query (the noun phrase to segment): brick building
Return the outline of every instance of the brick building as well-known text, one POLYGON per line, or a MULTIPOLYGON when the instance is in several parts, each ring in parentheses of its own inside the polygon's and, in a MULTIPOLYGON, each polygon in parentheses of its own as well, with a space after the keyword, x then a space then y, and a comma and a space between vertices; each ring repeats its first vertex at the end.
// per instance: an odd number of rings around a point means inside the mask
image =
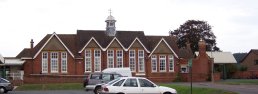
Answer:
MULTIPOLYGON (((101 72, 104 68, 125 67, 130 67, 134 76, 142 76, 154 81, 163 82, 173 81, 179 73, 183 73, 187 79, 188 69, 187 63, 188 59, 193 58, 192 52, 188 49, 190 47, 179 49, 176 44, 177 38, 173 36, 151 36, 145 35, 143 31, 120 31, 116 30, 115 23, 116 21, 111 14, 106 20, 106 30, 77 30, 77 34, 57 34, 55 33, 46 35, 35 47, 32 39, 31 42, 31 48, 25 48, 15 57, 26 61, 23 65, 24 73, 24 83, 47 83, 70 82, 81 82, 84 77, 90 73, 95 72, 101 72)), ((206 45, 204 41, 200 41, 199 45, 200 47, 200 54, 193 61, 193 70, 195 81, 206 81, 210 73, 210 60, 206 53, 206 45)))
POLYGON ((248 71, 258 71, 258 49, 251 49, 247 55, 242 59, 241 64, 241 65, 246 66, 248 71))

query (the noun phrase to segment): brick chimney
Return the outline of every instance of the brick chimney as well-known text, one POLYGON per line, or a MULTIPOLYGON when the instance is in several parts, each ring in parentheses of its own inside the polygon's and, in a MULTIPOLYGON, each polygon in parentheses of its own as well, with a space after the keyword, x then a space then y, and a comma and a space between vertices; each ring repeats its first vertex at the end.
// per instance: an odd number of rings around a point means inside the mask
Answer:
POLYGON ((201 38, 198 44, 199 48, 199 54, 201 55, 205 55, 206 53, 206 42, 202 39, 201 38))
POLYGON ((34 42, 33 39, 31 39, 30 43, 30 47, 32 50, 34 46, 34 42))

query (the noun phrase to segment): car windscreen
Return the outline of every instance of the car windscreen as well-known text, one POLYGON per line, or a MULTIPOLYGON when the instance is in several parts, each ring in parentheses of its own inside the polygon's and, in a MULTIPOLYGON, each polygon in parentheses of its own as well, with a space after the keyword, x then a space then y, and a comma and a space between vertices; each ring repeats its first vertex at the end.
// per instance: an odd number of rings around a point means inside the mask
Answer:
POLYGON ((0 77, 0 82, 3 83, 9 83, 9 81, 5 79, 1 78, 0 77))
POLYGON ((121 79, 120 77, 118 78, 117 78, 107 83, 109 85, 111 85, 121 79))
POLYGON ((100 74, 91 74, 90 79, 100 79, 100 74))

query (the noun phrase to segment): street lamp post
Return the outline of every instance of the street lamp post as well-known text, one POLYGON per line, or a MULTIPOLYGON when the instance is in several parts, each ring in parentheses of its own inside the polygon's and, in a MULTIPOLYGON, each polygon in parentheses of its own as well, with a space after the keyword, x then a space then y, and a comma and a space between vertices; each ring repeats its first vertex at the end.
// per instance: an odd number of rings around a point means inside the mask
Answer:
POLYGON ((189 94, 192 94, 192 58, 190 58, 188 62, 188 65, 190 69, 190 84, 191 92, 190 90, 191 93, 189 94))

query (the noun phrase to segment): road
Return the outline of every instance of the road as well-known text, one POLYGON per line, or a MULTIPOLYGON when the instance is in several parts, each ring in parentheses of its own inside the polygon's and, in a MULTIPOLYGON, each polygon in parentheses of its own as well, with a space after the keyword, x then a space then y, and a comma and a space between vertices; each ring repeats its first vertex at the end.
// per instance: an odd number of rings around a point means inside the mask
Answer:
POLYGON ((50 90, 52 91, 11 91, 6 94, 95 94, 91 91, 77 90, 60 90, 54 91, 50 90))
MULTIPOLYGON (((240 94, 258 94, 258 85, 232 85, 220 84, 208 82, 204 82, 200 83, 193 83, 193 87, 197 87, 210 88, 222 89, 223 90, 236 92, 240 94)), ((190 83, 186 83, 185 82, 181 83, 171 83, 173 84, 182 85, 189 86, 190 88, 190 83)))

